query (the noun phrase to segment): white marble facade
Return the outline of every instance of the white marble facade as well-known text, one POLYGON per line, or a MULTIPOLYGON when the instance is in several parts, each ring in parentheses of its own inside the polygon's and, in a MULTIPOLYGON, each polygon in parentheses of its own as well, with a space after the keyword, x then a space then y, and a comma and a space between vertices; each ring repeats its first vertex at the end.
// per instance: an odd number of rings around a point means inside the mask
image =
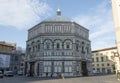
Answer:
POLYGON ((26 54, 26 58, 25 60, 26 66, 25 70, 27 74, 28 71, 31 75, 42 77, 54 77, 61 75, 59 74, 64 74, 64 76, 68 77, 72 76, 76 76, 89 75, 91 71, 91 46, 89 38, 89 30, 78 24, 77 23, 70 20, 61 16, 61 11, 57 11, 57 16, 53 17, 54 18, 47 19, 43 21, 37 25, 32 28, 28 30, 28 36, 26 54))

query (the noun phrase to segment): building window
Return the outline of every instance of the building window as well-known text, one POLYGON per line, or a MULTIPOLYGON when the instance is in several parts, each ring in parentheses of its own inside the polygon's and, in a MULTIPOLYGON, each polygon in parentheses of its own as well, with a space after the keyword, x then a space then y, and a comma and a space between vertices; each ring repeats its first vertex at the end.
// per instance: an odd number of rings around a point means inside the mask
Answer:
POLYGON ((94 58, 92 58, 92 62, 94 62, 94 58))
POLYGON ((40 44, 38 44, 38 51, 40 48, 40 44))
POLYGON ((76 44, 76 50, 79 50, 79 44, 76 44))
POLYGON ((65 68, 65 72, 72 72, 72 67, 70 66, 66 66, 65 68))
POLYGON ((106 56, 106 61, 108 61, 108 56, 106 56))
POLYGON ((57 43, 57 49, 60 49, 60 45, 61 44, 57 43))
POLYGON ((105 68, 102 68, 102 72, 105 73, 105 68))
POLYGON ((89 53, 89 47, 86 47, 87 53, 89 53))
POLYGON ((95 70, 95 68, 92 69, 95 70))
POLYGON ((24 66, 23 62, 22 64, 21 62, 20 66, 24 66))
POLYGON ((54 71, 57 72, 61 72, 61 70, 62 70, 60 66, 56 66, 54 71))
POLYGON ((98 53, 95 55, 98 56, 98 53))
POLYGON ((47 42, 46 45, 46 49, 50 49, 50 43, 47 42))
POLYGON ((82 46, 82 53, 84 53, 84 46, 82 46))
POLYGON ((96 57, 96 62, 99 62, 99 59, 100 58, 96 57))
POLYGON ((51 62, 47 61, 45 62, 44 63, 44 72, 51 72, 51 62))
POLYGON ((102 56, 101 59, 102 63, 104 60, 104 58, 102 56))
POLYGON ((107 62, 107 66, 110 66, 109 62, 108 64, 107 62))
POLYGON ((96 65, 99 66, 99 64, 96 65))
POLYGON ((84 42, 81 43, 84 44, 84 42))
POLYGON ((66 48, 69 49, 70 47, 70 45, 66 45, 66 48))
POLYGON ((100 72, 100 68, 97 68, 97 71, 100 72))
POLYGON ((104 64, 101 65, 104 66, 104 64))
POLYGON ((33 45, 33 52, 35 52, 35 49, 33 45))
POLYGON ((18 56, 15 56, 15 61, 18 61, 18 56))
POLYGON ((111 59, 114 60, 114 56, 111 56, 111 59))
POLYGON ((47 49, 50 49, 50 45, 48 43, 46 46, 47 49))

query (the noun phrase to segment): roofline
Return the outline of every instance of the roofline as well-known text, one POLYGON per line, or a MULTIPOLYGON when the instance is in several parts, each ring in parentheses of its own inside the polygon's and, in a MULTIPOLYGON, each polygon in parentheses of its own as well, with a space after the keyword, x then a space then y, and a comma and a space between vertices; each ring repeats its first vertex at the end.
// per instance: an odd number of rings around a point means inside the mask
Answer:
POLYGON ((35 25, 29 29, 27 30, 29 31, 33 29, 37 26, 43 23, 59 23, 59 22, 63 23, 67 22, 65 23, 71 23, 71 21, 43 21, 35 25))
POLYGON ((37 26, 43 23, 41 22, 35 25, 29 29, 27 30, 29 31, 36 27, 37 26))
POLYGON ((43 21, 33 26, 32 28, 28 29, 28 31, 32 30, 33 29, 37 26, 43 23, 61 23, 59 22, 64 23, 66 23, 64 22, 69 23, 74 23, 80 26, 86 30, 89 31, 89 29, 88 29, 74 21, 73 22, 71 21, 43 21))
POLYGON ((90 30, 88 29, 76 22, 72 22, 80 26, 88 31, 90 30))
POLYGON ((101 49, 92 51, 92 53, 96 52, 109 50, 116 49, 118 48, 116 46, 114 47, 105 48, 101 49))
POLYGON ((12 43, 4 42, 0 42, 0 45, 11 47, 16 47, 16 43, 12 43))

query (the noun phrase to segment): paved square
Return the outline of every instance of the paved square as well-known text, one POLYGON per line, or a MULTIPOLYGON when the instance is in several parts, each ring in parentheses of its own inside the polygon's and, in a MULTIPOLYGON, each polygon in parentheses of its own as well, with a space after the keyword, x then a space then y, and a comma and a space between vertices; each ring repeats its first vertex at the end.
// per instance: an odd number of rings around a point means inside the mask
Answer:
POLYGON ((120 81, 118 81, 115 75, 107 75, 103 76, 98 76, 84 77, 72 78, 58 79, 41 79, 37 77, 28 77, 20 76, 8 77, 4 77, 2 80, 0 77, 0 83, 120 83, 120 81))

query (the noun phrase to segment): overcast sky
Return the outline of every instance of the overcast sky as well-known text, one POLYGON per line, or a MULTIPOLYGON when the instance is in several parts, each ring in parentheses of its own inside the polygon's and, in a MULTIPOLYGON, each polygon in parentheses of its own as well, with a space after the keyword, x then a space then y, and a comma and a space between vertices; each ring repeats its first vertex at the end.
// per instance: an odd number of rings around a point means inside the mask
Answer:
POLYGON ((18 46, 25 48, 26 47, 27 35, 27 30, 35 25, 39 23, 44 19, 52 17, 56 15, 56 11, 58 7, 60 8, 63 16, 71 19, 83 26, 89 29, 90 36, 89 38, 91 42, 92 50, 100 49, 110 47, 115 46, 115 38, 114 25, 113 21, 111 4, 110 0, 0 0, 0 41, 3 41, 17 43, 17 47, 18 46))

